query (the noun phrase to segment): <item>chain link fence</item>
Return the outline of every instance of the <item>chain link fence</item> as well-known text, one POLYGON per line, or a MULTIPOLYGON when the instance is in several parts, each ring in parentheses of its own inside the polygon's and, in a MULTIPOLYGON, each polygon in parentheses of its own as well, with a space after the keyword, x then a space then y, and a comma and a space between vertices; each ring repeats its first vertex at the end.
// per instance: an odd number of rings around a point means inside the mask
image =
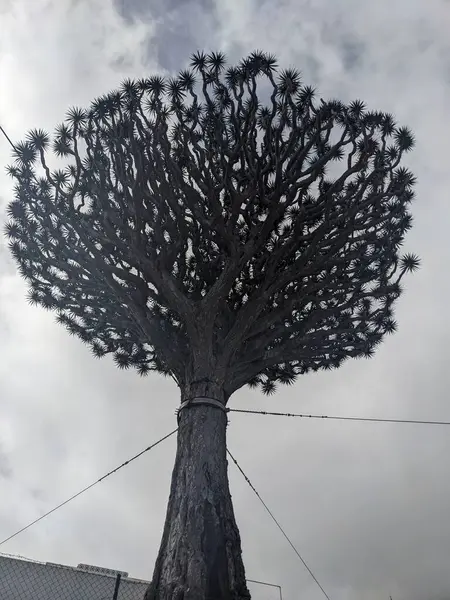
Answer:
MULTIPOLYGON (((94 566, 81 564, 76 567, 72 567, 53 563, 45 563, 18 556, 0 554, 0 600, 143 600, 149 582, 129 577, 127 573, 94 566)), ((273 600, 278 597, 282 600, 282 591, 281 586, 266 582, 248 579, 249 588, 254 588, 254 592, 260 600, 273 600)))
POLYGON ((141 580, 130 578, 127 573, 81 564, 77 568, 51 563, 44 563, 12 556, 0 555, 0 600, 143 600, 149 582, 141 580))

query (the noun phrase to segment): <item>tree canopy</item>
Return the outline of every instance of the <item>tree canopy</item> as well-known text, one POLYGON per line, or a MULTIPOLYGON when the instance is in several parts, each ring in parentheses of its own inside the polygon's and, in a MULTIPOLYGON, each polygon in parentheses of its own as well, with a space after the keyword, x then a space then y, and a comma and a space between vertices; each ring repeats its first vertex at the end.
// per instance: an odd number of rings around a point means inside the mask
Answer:
POLYGON ((96 99, 88 109, 72 108, 52 138, 37 128, 14 148, 14 162, 8 169, 16 184, 6 229, 11 251, 30 286, 29 301, 56 312, 58 321, 89 345, 97 358, 112 352, 119 368, 135 367, 143 375, 153 370, 172 376, 181 386, 194 373, 198 357, 222 374, 229 395, 243 385, 260 386, 265 393, 272 393, 276 383, 292 383, 298 374, 339 367, 347 357, 371 357, 385 335, 396 330, 393 308, 402 291, 401 281, 405 273, 419 267, 416 255, 399 253, 406 233, 411 227, 415 176, 401 164, 403 156, 414 147, 413 135, 386 113, 367 110, 362 101, 319 100, 294 69, 279 70, 275 58, 258 50, 234 66, 228 66, 222 53, 195 53, 189 69, 172 78, 157 75, 136 81, 126 80, 118 90, 96 99), (52 153, 67 164, 63 169, 50 169, 48 155, 52 153))

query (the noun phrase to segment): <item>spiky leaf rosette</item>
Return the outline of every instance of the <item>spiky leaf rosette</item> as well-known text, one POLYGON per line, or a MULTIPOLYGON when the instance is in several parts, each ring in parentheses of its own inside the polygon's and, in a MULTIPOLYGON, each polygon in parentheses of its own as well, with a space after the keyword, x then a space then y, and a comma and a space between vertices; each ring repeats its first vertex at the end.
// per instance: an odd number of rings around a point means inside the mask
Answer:
POLYGON ((367 111, 362 102, 316 101, 313 89, 303 85, 297 70, 277 71, 275 58, 256 51, 237 65, 227 68, 221 53, 193 55, 191 68, 172 80, 156 76, 141 81, 125 81, 120 90, 95 100, 88 110, 72 109, 51 142, 47 133, 33 130, 15 150, 15 163, 8 169, 16 184, 7 227, 11 250, 24 277, 30 282, 30 300, 58 313, 58 321, 91 346, 96 356, 113 353, 119 367, 135 366, 143 374, 151 370, 173 375, 179 384, 212 368, 220 375, 229 394, 247 383, 271 394, 277 382, 291 384, 298 374, 337 367, 348 357, 371 356, 385 334, 396 330, 393 309, 404 273, 418 268, 417 256, 399 257, 399 250, 412 219, 409 210, 413 196, 414 177, 400 162, 413 145, 413 135, 386 113, 367 111), (50 170, 47 158, 50 149, 70 164, 63 170, 50 170))

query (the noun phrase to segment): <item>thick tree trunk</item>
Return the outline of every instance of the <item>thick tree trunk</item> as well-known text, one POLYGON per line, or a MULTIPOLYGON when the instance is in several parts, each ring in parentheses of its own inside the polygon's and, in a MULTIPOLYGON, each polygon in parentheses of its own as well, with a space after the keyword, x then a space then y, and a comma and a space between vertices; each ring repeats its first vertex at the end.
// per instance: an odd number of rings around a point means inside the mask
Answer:
POLYGON ((250 596, 246 584, 239 531, 236 524, 228 482, 226 450, 226 434, 227 416, 220 408, 198 405, 180 411, 177 451, 163 536, 151 583, 144 600, 248 600, 250 596))

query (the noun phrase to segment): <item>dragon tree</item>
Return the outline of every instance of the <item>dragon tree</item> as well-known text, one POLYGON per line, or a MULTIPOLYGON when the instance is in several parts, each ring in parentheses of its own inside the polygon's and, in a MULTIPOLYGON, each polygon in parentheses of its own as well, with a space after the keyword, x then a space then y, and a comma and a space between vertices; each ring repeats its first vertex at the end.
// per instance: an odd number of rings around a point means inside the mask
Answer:
POLYGON ((15 149, 9 172, 15 183, 5 232, 22 276, 29 282, 29 301, 56 313, 57 321, 91 347, 96 358, 111 354, 119 368, 135 368, 141 376, 154 371, 173 378, 180 390, 177 450, 162 541, 146 600, 240 600, 249 598, 238 531, 229 490, 226 454, 227 401, 242 386, 258 387, 266 394, 308 372, 338 368, 348 358, 371 357, 386 335, 395 331, 394 306, 401 293, 404 274, 420 266, 416 255, 400 253, 405 234, 411 227, 415 177, 401 162, 414 145, 413 135, 386 113, 368 110, 362 101, 319 100, 295 69, 280 70, 274 57, 257 50, 234 66, 228 66, 222 53, 194 54, 189 69, 172 78, 157 76, 123 83, 120 89, 95 100, 88 109, 72 108, 53 136, 35 129, 15 149))

